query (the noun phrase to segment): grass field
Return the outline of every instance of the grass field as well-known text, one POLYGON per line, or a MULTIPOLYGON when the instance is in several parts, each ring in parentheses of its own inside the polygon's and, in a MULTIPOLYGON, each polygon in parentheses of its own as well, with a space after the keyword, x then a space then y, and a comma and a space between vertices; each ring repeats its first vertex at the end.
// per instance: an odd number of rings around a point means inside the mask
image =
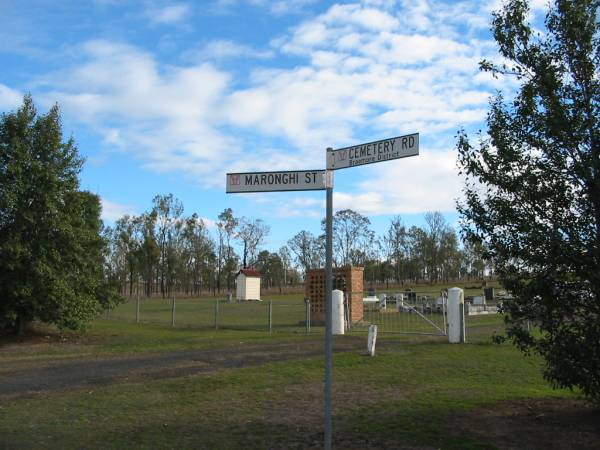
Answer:
MULTIPOLYGON (((210 363, 199 358, 171 366, 156 376, 134 371, 110 382, 91 382, 85 386, 39 391, 21 395, 0 395, 0 449, 44 448, 205 449, 320 448, 322 442, 323 356, 302 351, 310 346, 320 348, 323 336, 298 333, 205 329, 188 326, 100 319, 96 321, 86 335, 41 335, 24 342, 4 341, 0 349, 0 385, 15 376, 31 376, 36 368, 53 368, 69 362, 109 362, 149 355, 170 355, 191 349, 215 352, 210 363), (231 367, 226 363, 231 351, 239 358, 248 358, 248 364, 231 367), (269 358, 268 353, 282 344, 286 358, 269 358)), ((581 448, 596 448, 600 434, 594 434, 593 425, 600 415, 577 400, 577 393, 551 389, 541 377, 542 360, 524 356, 508 344, 496 345, 489 340, 493 332, 501 329, 501 317, 495 315, 468 318, 467 345, 449 345, 444 337, 381 335, 376 357, 365 357, 366 336, 356 333, 336 338, 337 351, 334 358, 334 448, 449 448, 454 449, 505 448, 560 448, 561 441, 581 448), (578 422, 583 426, 573 436, 572 414, 586 413, 578 422), (523 411, 520 421, 509 421, 523 411)), ((196 319, 182 307, 178 311, 192 322, 196 319)))

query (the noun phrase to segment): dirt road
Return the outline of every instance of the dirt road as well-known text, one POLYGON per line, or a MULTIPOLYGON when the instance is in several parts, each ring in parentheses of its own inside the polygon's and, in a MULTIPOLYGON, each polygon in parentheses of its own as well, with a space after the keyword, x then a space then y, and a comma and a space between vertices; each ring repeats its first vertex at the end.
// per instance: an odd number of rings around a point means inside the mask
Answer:
MULTIPOLYGON (((302 358, 316 357, 324 355, 323 343, 319 341, 300 341, 302 342, 255 345, 242 344, 238 347, 204 350, 187 350, 156 353, 130 354, 125 356, 88 358, 73 360, 73 358, 57 359, 51 362, 27 367, 4 368, 0 374, 0 398, 11 398, 43 392, 80 389, 134 379, 150 379, 169 378, 216 371, 221 369, 253 366, 271 362, 302 358)), ((365 346, 364 339, 347 338, 334 344, 334 352, 362 351, 365 346)))

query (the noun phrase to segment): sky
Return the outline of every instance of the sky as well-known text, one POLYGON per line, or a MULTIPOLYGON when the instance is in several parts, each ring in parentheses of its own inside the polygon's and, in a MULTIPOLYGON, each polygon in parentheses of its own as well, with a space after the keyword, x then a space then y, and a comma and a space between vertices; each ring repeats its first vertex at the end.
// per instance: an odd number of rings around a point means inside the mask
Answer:
MULTIPOLYGON (((481 59, 499 60, 490 29, 491 12, 499 8, 499 1, 375 0, 359 2, 232 0, 190 2, 107 0, 48 1, 0 0, 0 112, 14 111, 29 92, 41 113, 58 102, 66 136, 73 136, 86 163, 81 174, 81 187, 101 196, 103 221, 109 225, 124 214, 140 214, 151 209, 153 196, 171 193, 183 202, 185 216, 196 212, 211 228, 224 208, 232 208, 234 216, 263 220, 272 228, 264 247, 274 252, 303 228, 318 235, 325 212, 325 191, 248 194, 225 194, 225 173, 235 172, 325 169, 325 148, 337 148, 419 132, 419 156, 335 171, 334 210, 352 208, 370 219, 377 234, 383 234, 393 216, 400 215, 406 225, 422 225, 425 211, 441 211, 451 225, 457 224, 456 200, 461 194, 461 183, 456 166, 456 132, 463 127, 471 135, 484 128, 489 99, 498 90, 514 89, 513 79, 495 79, 477 68, 481 59)), ((546 1, 534 1, 532 15, 541 13, 546 1)))

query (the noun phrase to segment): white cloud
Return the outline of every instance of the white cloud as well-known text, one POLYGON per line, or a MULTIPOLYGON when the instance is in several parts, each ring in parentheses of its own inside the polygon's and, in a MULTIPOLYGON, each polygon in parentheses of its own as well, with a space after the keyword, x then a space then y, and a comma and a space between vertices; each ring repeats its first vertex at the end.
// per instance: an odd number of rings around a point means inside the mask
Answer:
POLYGON ((264 59, 273 57, 274 53, 270 50, 263 51, 254 49, 252 47, 227 40, 215 40, 209 42, 198 50, 189 51, 185 54, 188 59, 205 60, 216 60, 234 58, 251 58, 264 59))
POLYGON ((306 7, 313 4, 317 2, 317 0, 279 0, 277 1, 273 1, 261 2, 268 4, 270 10, 273 14, 278 16, 286 14, 302 12, 306 7))
POLYGON ((185 20, 189 15, 191 11, 190 5, 186 3, 178 3, 159 8, 152 8, 147 11, 147 15, 153 22, 161 24, 174 24, 185 20))
POLYGON ((8 110, 13 110, 19 107, 23 99, 23 95, 17 91, 1 83, 0 84, 0 110, 3 112, 8 112, 8 110))
POLYGON ((456 168, 456 154, 455 150, 443 151, 434 151, 422 150, 420 155, 384 164, 371 166, 369 179, 360 183, 358 192, 334 192, 334 208, 339 209, 350 208, 367 215, 408 214, 430 211, 450 212, 455 210, 455 200, 461 196, 462 181, 456 168))
MULTIPOLYGON (((505 80, 494 80, 478 73, 477 62, 495 51, 495 47, 479 35, 479 21, 488 12, 477 13, 477 2, 461 2, 448 6, 429 0, 402 1, 402 9, 394 9, 391 1, 335 5, 320 15, 310 18, 272 42, 272 50, 295 58, 293 67, 277 67, 270 54, 232 41, 218 39, 202 46, 203 60, 246 57, 263 58, 248 74, 248 82, 198 58, 185 65, 160 65, 153 54, 128 45, 107 41, 92 41, 84 44, 86 59, 79 67, 56 74, 49 84, 54 88, 46 97, 59 102, 67 113, 95 126, 107 145, 135 154, 145 167, 157 172, 184 174, 203 186, 222 187, 224 171, 277 170, 323 167, 325 148, 418 131, 429 140, 448 143, 448 133, 483 120, 487 110, 487 98, 495 88, 506 86, 505 80), (465 26, 456 10, 468 18, 465 26), (283 143, 283 150, 274 148, 283 143)), ((376 187, 370 182, 362 187, 364 196, 359 198, 364 212, 383 213, 386 209, 418 212, 429 209, 452 210, 454 203, 443 195, 456 190, 454 160, 449 165, 446 153, 435 153, 435 158, 426 154, 370 171, 388 183, 397 183, 397 176, 389 173, 395 168, 414 167, 406 177, 434 180, 409 199, 400 192, 376 187)), ((338 205, 352 205, 357 199, 351 192, 336 192, 338 205)), ((291 204, 282 214, 302 210, 311 211, 312 205, 291 204)), ((172 12, 170 18, 184 17, 172 12)))
POLYGON ((217 228, 216 221, 213 220, 208 218, 203 217, 199 218, 201 219, 207 230, 214 230, 217 228))
POLYGON ((276 208, 275 215, 282 218, 299 217, 322 218, 324 214, 325 203, 323 199, 318 199, 302 197, 296 197, 282 203, 278 203, 276 208))
POLYGON ((229 82, 229 76, 206 63, 188 67, 176 67, 160 70, 155 60, 151 55, 130 46, 104 41, 93 41, 85 45, 88 61, 71 72, 57 74, 54 79, 55 90, 44 96, 50 102, 58 100, 66 114, 96 126, 99 132, 103 134, 106 144, 122 148, 137 155, 147 167, 159 172, 178 172, 206 176, 205 184, 215 183, 214 171, 219 170, 226 159, 225 150, 233 148, 227 155, 234 155, 237 148, 233 139, 219 132, 215 113, 229 82))
POLYGON ((136 214, 134 206, 120 204, 109 201, 104 198, 101 198, 101 202, 102 210, 101 216, 102 220, 109 222, 114 222, 119 219, 126 215, 132 215, 136 214))
POLYGON ((295 14, 302 13, 306 8, 306 7, 318 2, 316 0, 216 0, 207 8, 214 13, 229 13, 232 9, 241 4, 247 3, 253 6, 263 8, 265 9, 275 16, 280 16, 290 14, 295 14))

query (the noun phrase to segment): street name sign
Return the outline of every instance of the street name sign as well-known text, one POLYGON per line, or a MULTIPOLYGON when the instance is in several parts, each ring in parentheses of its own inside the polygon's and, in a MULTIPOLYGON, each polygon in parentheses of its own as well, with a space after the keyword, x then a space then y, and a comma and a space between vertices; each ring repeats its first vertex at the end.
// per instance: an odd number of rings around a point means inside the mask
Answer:
POLYGON ((415 133, 409 135, 401 136, 352 146, 328 151, 327 162, 327 169, 334 170, 380 162, 407 157, 419 155, 419 134, 415 133))
POLYGON ((226 176, 226 193, 263 192, 292 191, 325 190, 327 187, 326 170, 306 170, 304 171, 259 172, 241 173, 228 173, 226 176))

